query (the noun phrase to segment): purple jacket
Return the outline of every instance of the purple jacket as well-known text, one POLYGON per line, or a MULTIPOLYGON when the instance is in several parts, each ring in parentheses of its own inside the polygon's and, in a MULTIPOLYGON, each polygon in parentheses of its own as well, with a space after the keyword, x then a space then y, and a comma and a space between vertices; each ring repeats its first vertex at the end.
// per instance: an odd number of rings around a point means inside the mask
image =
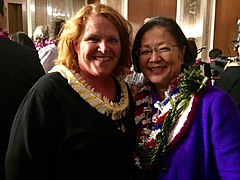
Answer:
POLYGON ((196 110, 196 113, 192 121, 187 133, 166 156, 162 163, 162 168, 163 166, 167 171, 159 171, 158 179, 165 180, 181 180, 212 179, 210 180, 220 179, 233 180, 240 179, 240 114, 231 97, 221 90, 211 86, 206 88, 205 88, 200 101, 196 110))

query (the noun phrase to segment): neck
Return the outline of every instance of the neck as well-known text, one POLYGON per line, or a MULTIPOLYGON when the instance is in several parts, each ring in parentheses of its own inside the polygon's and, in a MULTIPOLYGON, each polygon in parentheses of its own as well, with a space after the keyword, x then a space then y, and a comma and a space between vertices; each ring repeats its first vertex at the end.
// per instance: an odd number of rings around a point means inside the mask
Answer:
POLYGON ((169 91, 174 87, 178 86, 179 82, 179 78, 177 78, 173 80, 168 84, 154 84, 155 87, 158 94, 158 96, 160 100, 164 100, 165 98, 165 92, 168 91, 169 91))
POLYGON ((165 86, 158 84, 154 84, 157 94, 158 94, 158 98, 161 100, 162 100, 166 97, 165 96, 164 92, 168 89, 168 85, 163 85, 165 86))
POLYGON ((95 92, 99 92, 100 93, 104 96, 108 97, 110 99, 108 100, 114 101, 116 93, 116 87, 115 83, 113 79, 110 75, 103 78, 92 77, 86 76, 83 74, 81 74, 81 78, 85 80, 93 89, 94 87, 95 92))
POLYGON ((168 89, 159 89, 161 90, 157 90, 158 94, 158 96, 161 101, 165 99, 165 95, 164 92, 168 89))

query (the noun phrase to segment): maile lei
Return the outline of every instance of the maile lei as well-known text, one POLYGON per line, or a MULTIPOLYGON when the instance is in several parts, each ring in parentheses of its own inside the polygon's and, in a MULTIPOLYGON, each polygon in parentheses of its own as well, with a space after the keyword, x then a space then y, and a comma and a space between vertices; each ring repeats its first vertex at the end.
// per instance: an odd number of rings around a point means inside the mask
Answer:
POLYGON ((3 30, 3 28, 0 28, 0 38, 4 39, 8 39, 9 33, 8 32, 3 30))
POLYGON ((135 164, 141 169, 146 170, 150 170, 155 167, 166 153, 168 149, 169 143, 169 139, 171 138, 173 130, 178 121, 185 112, 187 108, 192 101, 195 94, 205 85, 207 81, 207 77, 203 76, 200 69, 196 66, 186 67, 184 71, 175 82, 169 86, 169 89, 165 93, 165 99, 161 101, 154 102, 152 94, 151 86, 149 82, 147 83, 141 88, 140 93, 136 100, 136 105, 135 120, 137 127, 137 150, 135 156, 135 164), (154 103, 154 107, 152 106, 154 103))
MULTIPOLYGON (((85 81, 81 78, 80 74, 68 69, 68 68, 63 65, 58 65, 53 67, 53 69, 49 72, 59 72, 64 77, 68 80, 69 85, 87 102, 99 112, 102 114, 106 114, 107 116, 111 116, 112 121, 113 120, 118 120, 125 116, 128 110, 129 106, 129 100, 127 86, 125 82, 119 78, 117 78, 119 84, 121 89, 121 98, 119 102, 114 102, 110 101, 107 97, 103 96, 99 92, 95 92, 93 88, 85 81)), ((124 132, 125 131, 125 127, 121 127, 124 129, 120 129, 124 132)))

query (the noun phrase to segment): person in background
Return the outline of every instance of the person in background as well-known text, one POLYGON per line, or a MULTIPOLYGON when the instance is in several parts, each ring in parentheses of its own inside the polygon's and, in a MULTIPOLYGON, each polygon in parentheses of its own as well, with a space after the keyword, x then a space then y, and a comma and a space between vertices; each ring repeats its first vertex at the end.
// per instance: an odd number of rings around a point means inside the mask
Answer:
POLYGON ((15 115, 24 97, 28 91, 39 78, 44 75, 44 71, 40 63, 37 52, 31 48, 20 45, 18 43, 14 42, 9 39, 9 34, 6 30, 6 9, 4 5, 4 1, 0 0, 0 69, 1 67, 0 74, 0 179, 3 180, 5 179, 4 167, 5 157, 12 123, 15 115))
POLYGON ((132 155, 135 142, 135 126, 133 116, 134 105, 130 90, 124 79, 125 70, 131 66, 131 51, 132 25, 115 10, 109 6, 101 4, 90 4, 83 7, 71 20, 67 21, 62 32, 58 46, 59 54, 55 65, 51 71, 40 79, 29 92, 18 111, 14 121, 6 158, 6 168, 7 180, 17 180, 60 179, 69 180, 82 179, 129 180, 133 171, 133 160, 132 155))
POLYGON ((218 49, 219 48, 216 48, 212 49, 210 52, 209 50, 210 65, 212 73, 212 77, 214 81, 213 84, 215 84, 215 80, 220 79, 222 75, 224 69, 221 63, 220 63, 214 60, 217 59, 215 58, 222 57, 222 50, 218 49))
POLYGON ((187 39, 179 26, 174 19, 163 17, 157 17, 152 19, 143 25, 136 34, 132 50, 132 57, 135 69, 138 73, 142 72, 147 80, 140 89, 136 97, 135 121, 136 125, 137 145, 134 157, 138 176, 136 178, 149 180, 158 179, 182 179, 186 180, 199 179, 203 180, 212 179, 240 179, 240 143, 239 139, 240 135, 240 114, 231 97, 223 91, 213 86, 206 85, 207 77, 203 76, 201 72, 196 65, 193 65, 194 61, 187 39))
POLYGON ((14 33, 10 35, 10 40, 14 41, 22 45, 27 46, 36 50, 35 46, 31 38, 24 32, 19 31, 19 32, 14 33))
MULTIPOLYGON (((199 51, 199 49, 197 47, 195 40, 195 38, 188 38, 188 41, 189 47, 192 53, 193 57, 194 61, 195 59, 195 64, 197 64, 201 70, 203 75, 207 77, 208 77, 208 82, 211 86, 212 85, 211 78, 212 77, 210 64, 206 62, 202 61, 202 58, 199 58, 197 59, 199 51)), ((202 50, 203 49, 200 49, 200 53, 202 50)))
MULTIPOLYGON (((224 71, 222 73, 221 77, 215 81, 215 86, 220 88, 224 90, 230 94, 233 98, 237 106, 239 111, 240 111, 240 55, 239 57, 240 52, 240 48, 238 45, 238 56, 234 59, 236 60, 228 60, 228 61, 224 67, 224 71)), ((239 44, 240 46, 240 43, 239 44)))
POLYGON ((66 21, 64 19, 58 18, 53 18, 51 23, 49 26, 49 43, 45 46, 41 48, 38 52, 41 63, 46 73, 50 70, 51 70, 54 65, 54 61, 57 57, 58 56, 57 45, 59 41, 59 37, 61 32, 62 27, 66 21))
POLYGON ((36 27, 33 33, 32 39, 37 50, 38 51, 42 48, 49 44, 49 25, 40 25, 36 27))
POLYGON ((188 43, 193 56, 193 58, 196 62, 198 54, 198 50, 195 40, 195 38, 188 38, 188 43))

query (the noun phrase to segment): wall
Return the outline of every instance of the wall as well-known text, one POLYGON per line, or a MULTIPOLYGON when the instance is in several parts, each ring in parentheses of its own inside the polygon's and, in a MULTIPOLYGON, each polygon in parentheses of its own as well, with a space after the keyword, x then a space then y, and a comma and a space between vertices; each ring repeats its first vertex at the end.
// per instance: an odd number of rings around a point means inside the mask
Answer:
POLYGON ((224 56, 236 56, 237 52, 233 50, 233 41, 237 33, 237 20, 240 19, 240 1, 238 0, 217 0, 216 3, 215 25, 214 36, 214 41, 213 48, 218 48, 222 50, 224 56), (230 50, 230 54, 228 50, 228 48, 230 50))
MULTIPOLYGON (((233 41, 236 35, 237 31, 237 21, 240 17, 240 4, 239 0, 216 0, 216 11, 215 18, 214 31, 213 48, 218 48, 223 51, 223 55, 228 56, 235 56, 236 53, 233 49, 233 43, 230 41, 233 41)), ((133 24, 134 28, 134 33, 142 25, 145 18, 155 16, 165 16, 170 17, 176 19, 177 4, 178 0, 128 0, 128 20, 133 24)), ((40 25, 47 24, 47 4, 48 0, 35 0, 35 26, 40 25)), ((6 8, 9 3, 16 3, 22 5, 22 17, 23 31, 28 33, 27 22, 27 11, 26 13, 27 5, 26 0, 4 0, 6 8)), ((82 4, 81 0, 72 0, 74 14, 84 4, 82 4)), ((91 0, 83 1, 87 3, 92 3, 100 0, 91 0)), ((8 20, 13 22, 17 20, 15 18, 8 20)))
MULTIPOLYGON (((223 51, 223 55, 230 56, 236 56, 237 54, 233 49, 233 43, 230 42, 234 40, 237 32, 237 24, 236 26, 237 21, 240 17, 240 4, 239 0, 216 0, 216 9, 214 29, 213 42, 208 39, 204 40, 206 45, 209 45, 209 41, 212 47, 221 49, 223 51), (230 49, 230 54, 229 52, 230 49)), ((143 22, 146 17, 149 17, 159 15, 170 17, 175 19, 176 15, 177 5, 177 0, 167 1, 169 0, 128 0, 128 18, 134 27, 135 32, 143 22)), ((192 0, 185 0, 187 1, 192 2, 192 0)), ((207 4, 207 8, 210 6, 207 4)))
POLYGON ((27 0, 4 0, 4 4, 7 9, 7 14, 6 12, 7 18, 7 29, 10 34, 19 31, 23 31, 27 33, 28 33, 27 22, 27 0), (21 11, 23 12, 19 12, 19 9, 23 10, 21 11))
POLYGON ((166 16, 175 19, 176 17, 177 0, 132 0, 128 0, 128 20, 130 21, 134 28, 134 35, 136 32, 143 23, 144 21, 144 19, 155 16, 166 16))

